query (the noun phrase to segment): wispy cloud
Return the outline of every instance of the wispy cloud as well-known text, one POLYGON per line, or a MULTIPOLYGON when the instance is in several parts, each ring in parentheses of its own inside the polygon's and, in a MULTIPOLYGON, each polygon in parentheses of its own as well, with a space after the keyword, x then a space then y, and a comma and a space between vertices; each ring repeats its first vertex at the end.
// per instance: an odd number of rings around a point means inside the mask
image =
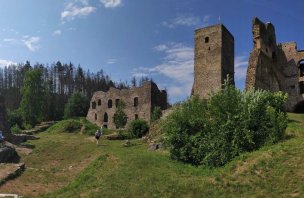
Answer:
POLYGON ((22 40, 21 40, 26 47, 31 51, 33 52, 38 50, 40 48, 38 44, 39 44, 40 38, 41 37, 34 36, 32 37, 28 36, 24 36, 22 40))
POLYGON ((64 9, 61 13, 61 19, 63 22, 68 21, 74 20, 74 19, 88 16, 96 10, 96 8, 92 6, 90 6, 89 1, 90 0, 74 0, 66 4, 64 9))
POLYGON ((14 44, 18 43, 18 40, 14 38, 5 38, 4 37, 3 42, 14 44))
POLYGON ((2 67, 12 65, 17 65, 17 63, 13 61, 10 60, 0 59, 0 67, 2 67))
POLYGON ((150 68, 144 67, 137 68, 133 70, 133 75, 138 76, 143 74, 150 75, 161 75, 171 79, 171 83, 167 87, 170 96, 178 97, 182 96, 189 95, 192 87, 193 81, 194 55, 193 48, 188 46, 181 43, 165 43, 167 44, 162 44, 154 47, 153 50, 158 51, 156 52, 162 53, 163 58, 160 64, 150 68))
POLYGON ((247 69, 248 65, 248 56, 242 55, 238 56, 236 56, 235 59, 235 78, 239 80, 242 80, 246 78, 247 69))
POLYGON ((117 59, 108 59, 107 62, 107 64, 113 64, 117 63, 117 59))
POLYGON ((105 8, 114 8, 120 6, 122 2, 122 0, 100 0, 100 1, 103 5, 105 8))
POLYGON ((205 15, 202 20, 200 17, 191 15, 180 15, 175 18, 171 20, 167 21, 163 21, 163 25, 170 28, 174 28, 178 26, 186 26, 190 27, 199 26, 204 26, 208 25, 208 23, 210 19, 210 15, 205 15))
POLYGON ((60 36, 62 33, 62 31, 60 30, 56 30, 53 32, 53 36, 60 36))

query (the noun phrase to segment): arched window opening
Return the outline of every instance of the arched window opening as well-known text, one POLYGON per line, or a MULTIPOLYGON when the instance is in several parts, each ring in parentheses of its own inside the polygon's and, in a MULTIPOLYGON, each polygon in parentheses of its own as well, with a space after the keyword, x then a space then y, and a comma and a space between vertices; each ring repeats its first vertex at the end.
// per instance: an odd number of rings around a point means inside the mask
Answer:
POLYGON ((304 113, 304 101, 299 102, 295 107, 294 110, 295 113, 304 113))
POLYGON ((138 105, 138 97, 135 97, 134 100, 134 107, 137 107, 138 105))
POLYGON ((108 100, 108 108, 112 108, 112 100, 110 100, 112 99, 108 100))
POLYGON ((117 108, 120 101, 120 99, 116 99, 115 101, 115 105, 117 108))
POLYGON ((101 106, 101 99, 99 99, 98 102, 98 106, 101 106))
POLYGON ((300 60, 299 67, 300 73, 300 77, 303 77, 304 75, 304 60, 302 60, 301 62, 300 60))
POLYGON ((138 114, 135 114, 135 120, 139 119, 139 118, 138 114))
POLYGON ((103 128, 108 128, 108 126, 107 125, 103 125, 103 128))
POLYGON ((104 122, 108 122, 108 114, 106 112, 104 115, 104 119, 103 120, 104 122))
POLYGON ((304 81, 300 81, 299 84, 299 90, 300 94, 304 94, 304 81))
POLYGON ((96 109, 96 102, 95 101, 91 103, 92 109, 96 109))
POLYGON ((97 119, 97 114, 95 114, 95 122, 97 119))
POLYGON ((209 41, 209 37, 205 37, 205 43, 208 43, 209 41))

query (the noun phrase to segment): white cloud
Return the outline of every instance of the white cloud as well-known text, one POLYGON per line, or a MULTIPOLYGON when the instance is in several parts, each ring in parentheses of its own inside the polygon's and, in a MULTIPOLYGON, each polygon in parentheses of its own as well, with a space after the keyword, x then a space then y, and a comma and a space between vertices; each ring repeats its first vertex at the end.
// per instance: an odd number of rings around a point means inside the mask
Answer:
POLYGON ((114 64, 118 61, 115 59, 108 59, 107 62, 107 64, 114 64))
POLYGON ((106 8, 114 8, 120 6, 122 2, 122 0, 100 0, 100 1, 104 6, 106 8))
POLYGON ((10 60, 8 60, 0 59, 0 67, 2 67, 12 65, 17 65, 17 63, 10 60))
POLYGON ((235 79, 242 80, 246 78, 247 69, 248 65, 248 56, 236 56, 235 59, 235 79))
POLYGON ((66 4, 64 9, 61 13, 61 20, 64 21, 70 21, 75 19, 76 18, 85 17, 89 15, 95 11, 97 9, 94 7, 89 5, 89 0, 74 0, 66 4))
POLYGON ((197 16, 187 15, 182 15, 178 16, 172 20, 166 21, 165 20, 162 24, 167 27, 172 28, 179 26, 186 26, 190 27, 199 26, 204 26, 208 25, 208 23, 210 19, 210 15, 206 15, 202 18, 204 19, 202 21, 201 18, 197 16))
POLYGON ((62 34, 61 30, 56 30, 53 32, 53 36, 58 36, 62 34))
POLYGON ((38 44, 40 40, 40 37, 34 37, 24 36, 22 40, 21 40, 26 47, 31 51, 33 52, 38 50, 40 47, 39 48, 38 44))
POLYGON ((163 54, 163 59, 160 64, 150 68, 146 67, 140 67, 133 70, 133 76, 139 77, 137 76, 158 75, 164 76, 172 81, 170 83, 168 86, 168 91, 169 95, 174 97, 185 96, 190 94, 193 81, 194 59, 194 55, 193 48, 180 43, 165 43, 167 44, 162 44, 154 47, 153 49, 163 54))
POLYGON ((18 43, 18 40, 13 38, 5 38, 4 37, 3 42, 5 42, 9 43, 14 44, 18 43))

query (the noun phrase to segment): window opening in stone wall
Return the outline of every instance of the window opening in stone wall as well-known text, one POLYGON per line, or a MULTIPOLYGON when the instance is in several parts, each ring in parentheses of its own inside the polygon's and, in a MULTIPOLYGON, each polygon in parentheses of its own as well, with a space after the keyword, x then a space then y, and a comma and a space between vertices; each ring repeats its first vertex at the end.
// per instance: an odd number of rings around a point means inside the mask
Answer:
POLYGON ((121 99, 116 99, 115 101, 115 105, 117 108, 120 100, 121 99))
POLYGON ((91 106, 92 104, 92 109, 96 109, 96 102, 92 102, 92 103, 91 106))
POLYGON ((106 112, 104 115, 104 119, 103 120, 104 122, 108 122, 108 114, 106 112))
POLYGON ((97 114, 95 114, 95 120, 97 120, 97 114))
POLYGON ((135 120, 139 119, 139 118, 138 114, 135 114, 135 120))
POLYGON ((304 94, 304 81, 300 81, 302 82, 299 82, 299 88, 300 94, 304 94))
POLYGON ((276 55, 275 52, 272 52, 272 59, 275 60, 276 59, 276 55))
POLYGON ((205 37, 205 43, 208 43, 209 41, 209 37, 205 37))
POLYGON ((112 108, 112 100, 110 100, 112 99, 108 100, 108 108, 112 108))
POLYGON ((134 100, 134 107, 137 107, 138 105, 138 97, 135 97, 134 100))
POLYGON ((103 128, 108 128, 108 126, 107 125, 103 125, 103 128))
POLYGON ((299 67, 300 73, 300 77, 303 77, 304 75, 304 60, 302 60, 301 62, 300 60, 299 67))
POLYGON ((101 100, 99 98, 98 102, 98 106, 101 106, 101 100))

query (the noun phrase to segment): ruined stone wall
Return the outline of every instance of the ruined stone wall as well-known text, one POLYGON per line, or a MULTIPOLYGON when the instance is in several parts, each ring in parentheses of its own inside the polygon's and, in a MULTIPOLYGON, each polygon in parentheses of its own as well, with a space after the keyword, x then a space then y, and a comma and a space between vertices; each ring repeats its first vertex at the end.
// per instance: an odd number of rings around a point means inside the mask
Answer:
POLYGON ((150 123, 151 114, 153 106, 160 106, 164 109, 166 108, 167 100, 167 95, 165 91, 160 91, 154 83, 150 82, 146 82, 140 87, 136 87, 129 89, 122 89, 110 88, 110 90, 106 92, 99 91, 94 93, 91 102, 90 108, 87 115, 87 119, 91 122, 96 124, 99 126, 105 126, 112 129, 116 129, 113 119, 114 114, 116 111, 116 105, 118 100, 122 100, 125 104, 125 108, 124 111, 128 118, 127 126, 130 121, 137 119, 142 119, 150 123), (112 106, 108 105, 112 102, 112 106), (107 117, 107 119, 104 118, 107 117))
POLYGON ((270 23, 265 24, 255 17, 253 20, 253 37, 254 47, 250 55, 246 79, 246 89, 261 89, 273 91, 282 91, 288 94, 288 100, 285 108, 289 111, 294 111, 297 105, 298 104, 303 102, 303 94, 301 94, 299 85, 301 81, 299 66, 299 62, 304 59, 304 53, 301 51, 297 51, 296 43, 293 42, 276 45, 274 26, 270 23))
POLYGON ((232 78, 234 77, 234 39, 232 35, 222 24, 199 29, 195 31, 195 36, 194 40, 195 46, 194 69, 194 75, 193 94, 198 95, 202 98, 207 98, 209 93, 221 89, 224 80, 229 73, 232 78))

